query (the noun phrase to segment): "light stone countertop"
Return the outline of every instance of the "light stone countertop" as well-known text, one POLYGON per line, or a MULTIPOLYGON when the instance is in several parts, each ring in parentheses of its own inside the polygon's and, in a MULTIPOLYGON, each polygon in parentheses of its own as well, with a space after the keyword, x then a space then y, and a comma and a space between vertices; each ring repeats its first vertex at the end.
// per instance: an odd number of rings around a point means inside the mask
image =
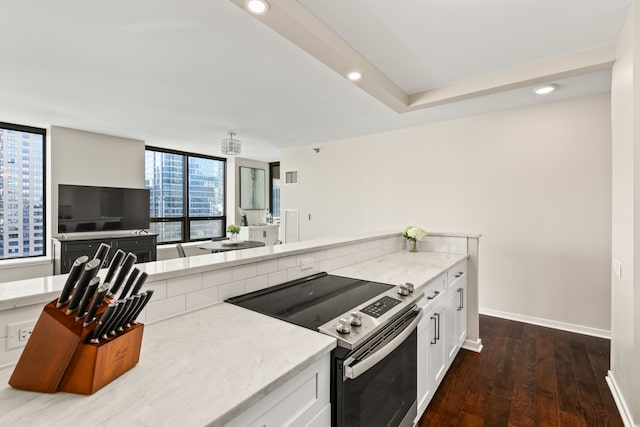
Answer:
MULTIPOLYGON (((66 425, 82 416, 83 425, 118 426, 124 425, 199 425, 222 426, 332 350, 336 344, 334 338, 228 304, 221 304, 146 326, 139 365, 90 397, 66 393, 44 394, 14 390, 7 384, 14 367, 0 369, 0 425, 66 425)), ((333 274, 393 284, 411 282, 419 288, 464 258, 466 254, 400 251, 329 272, 333 274)))
POLYGON ((86 426, 117 426, 128 425, 151 426, 222 426, 332 350, 337 345, 333 338, 226 303, 221 304, 146 326, 139 364, 91 396, 66 393, 45 394, 15 390, 7 384, 14 367, 0 370, 0 426, 66 426, 79 420, 86 426))
POLYGON ((397 285, 409 282, 419 288, 460 261, 467 258, 468 254, 456 254, 432 252, 418 252, 400 251, 331 271, 331 274, 397 285))

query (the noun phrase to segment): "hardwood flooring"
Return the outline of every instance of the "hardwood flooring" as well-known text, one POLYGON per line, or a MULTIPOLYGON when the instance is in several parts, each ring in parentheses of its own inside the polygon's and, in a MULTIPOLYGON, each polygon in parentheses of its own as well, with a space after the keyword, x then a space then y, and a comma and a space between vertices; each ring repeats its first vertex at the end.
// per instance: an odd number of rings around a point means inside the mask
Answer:
POLYGON ((574 426, 623 427, 622 421, 605 380, 610 361, 610 340, 603 339, 486 316, 480 316, 480 334, 484 347, 480 354, 461 349, 417 427, 476 426, 490 427, 519 426, 570 427, 574 426))

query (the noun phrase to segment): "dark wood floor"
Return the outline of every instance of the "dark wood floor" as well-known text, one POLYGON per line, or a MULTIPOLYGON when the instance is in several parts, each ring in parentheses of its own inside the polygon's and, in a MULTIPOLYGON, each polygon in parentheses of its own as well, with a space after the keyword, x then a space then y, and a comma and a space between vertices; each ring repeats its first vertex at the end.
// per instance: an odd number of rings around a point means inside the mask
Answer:
POLYGON ((609 365, 610 341, 603 339, 480 315, 480 334, 484 347, 480 354, 461 350, 436 393, 420 422, 418 427, 475 426, 493 427, 508 426, 548 426, 553 427, 592 426, 596 427, 619 426, 623 424, 605 380, 609 365))

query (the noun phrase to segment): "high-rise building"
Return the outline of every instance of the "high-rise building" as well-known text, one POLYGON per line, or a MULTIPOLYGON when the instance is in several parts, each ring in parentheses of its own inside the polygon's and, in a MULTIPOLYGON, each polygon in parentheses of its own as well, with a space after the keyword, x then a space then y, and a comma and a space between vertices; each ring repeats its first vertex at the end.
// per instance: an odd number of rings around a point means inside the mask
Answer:
POLYGON ((45 249, 44 168, 45 161, 44 156, 44 130, 38 133, 0 126, 0 259, 45 255, 45 249))

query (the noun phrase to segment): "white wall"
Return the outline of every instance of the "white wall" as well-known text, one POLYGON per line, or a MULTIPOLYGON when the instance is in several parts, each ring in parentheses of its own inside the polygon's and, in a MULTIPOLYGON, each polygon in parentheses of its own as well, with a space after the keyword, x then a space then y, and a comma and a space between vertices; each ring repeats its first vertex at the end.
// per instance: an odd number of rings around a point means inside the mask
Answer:
POLYGON ((640 346, 640 293, 637 289, 636 271, 640 270, 640 250, 634 250, 640 247, 640 228, 634 226, 640 224, 636 204, 640 199, 640 155, 638 148, 640 141, 640 124, 634 121, 636 109, 635 104, 640 98, 640 81, 639 77, 640 67, 637 63, 640 58, 640 13, 634 12, 637 3, 633 4, 617 43, 617 59, 613 70, 611 103, 612 113, 612 258, 622 263, 622 278, 618 277, 612 273, 610 278, 612 303, 612 313, 611 372, 608 378, 614 382, 614 392, 620 395, 627 417, 634 419, 636 423, 640 421, 640 360, 638 353, 640 346))
POLYGON ((611 170, 610 97, 606 94, 542 105, 328 143, 321 146, 317 155, 310 146, 284 150, 281 157, 282 172, 300 169, 300 185, 282 185, 282 209, 300 209, 300 238, 306 240, 326 235, 392 228, 401 230, 408 224, 423 226, 426 230, 481 233, 480 304, 482 308, 595 329, 596 333, 607 333, 610 328, 610 308, 611 170))

